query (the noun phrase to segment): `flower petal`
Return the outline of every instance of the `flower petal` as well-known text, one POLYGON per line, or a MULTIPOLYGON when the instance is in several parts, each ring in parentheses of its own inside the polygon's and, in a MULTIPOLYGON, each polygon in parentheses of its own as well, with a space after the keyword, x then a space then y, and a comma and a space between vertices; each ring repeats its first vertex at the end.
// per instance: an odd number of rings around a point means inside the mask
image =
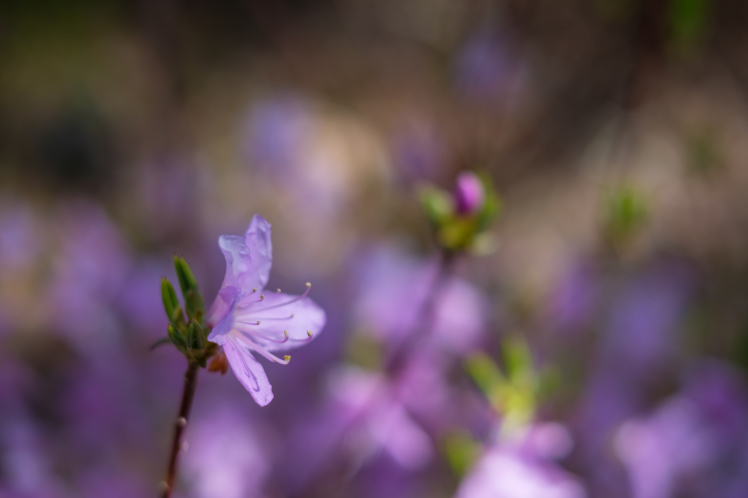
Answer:
POLYGON ((231 235, 222 235, 219 239, 219 246, 224 254, 227 265, 226 272, 222 287, 231 286, 237 287, 243 292, 249 292, 254 288, 263 289, 267 283, 272 262, 271 226, 262 216, 255 215, 252 220, 244 237, 231 235))
POLYGON ((255 214, 244 236, 245 244, 249 249, 253 266, 253 272, 257 279, 257 284, 253 286, 262 289, 266 286, 272 264, 272 252, 271 229, 271 224, 261 216, 255 214))
POLYGON ((300 346, 310 341, 309 332, 315 337, 321 332, 326 323, 326 313, 313 300, 307 297, 294 301, 300 297, 282 293, 268 292, 261 303, 245 308, 238 307, 234 313, 236 320, 236 328, 252 335, 252 340, 266 350, 278 352, 287 351, 300 346), (284 339, 286 330, 289 335, 289 339, 281 343, 284 339), (255 324, 259 321, 260 325, 255 324))
POLYGON ((232 311, 241 292, 236 287, 230 286, 222 288, 208 311, 205 318, 207 325, 214 328, 230 311, 232 311))
POLYGON ((272 387, 261 364, 256 360, 249 350, 237 343, 235 339, 230 338, 224 342, 224 351, 235 375, 240 382, 249 392, 257 403, 261 406, 265 406, 270 403, 274 396, 272 391, 272 387))
POLYGON ((232 286, 221 288, 215 301, 209 310, 206 322, 209 326, 217 321, 207 339, 222 346, 226 340, 226 335, 234 328, 235 322, 235 316, 234 312, 235 308, 242 298, 238 289, 232 286))

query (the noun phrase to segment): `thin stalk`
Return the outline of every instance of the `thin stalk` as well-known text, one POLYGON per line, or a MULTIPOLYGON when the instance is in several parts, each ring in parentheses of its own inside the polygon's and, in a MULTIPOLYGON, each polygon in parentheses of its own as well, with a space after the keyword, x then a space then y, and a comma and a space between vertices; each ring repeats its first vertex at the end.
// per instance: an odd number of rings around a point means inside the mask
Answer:
POLYGON ((198 364, 190 361, 185 376, 185 380, 179 412, 178 416, 175 422, 175 427, 168 467, 164 481, 162 483, 162 491, 161 498, 171 498, 173 490, 178 468, 178 456, 182 447, 182 440, 187 427, 191 408, 197 384, 197 376, 199 368, 198 364))
POLYGON ((436 305, 451 275, 456 257, 456 253, 444 249, 441 254, 437 272, 426 299, 422 304, 418 312, 415 328, 404 339, 389 356, 385 364, 385 372, 390 379, 397 378, 401 371, 407 364, 411 354, 422 342, 427 340, 434 326, 436 315, 436 305))

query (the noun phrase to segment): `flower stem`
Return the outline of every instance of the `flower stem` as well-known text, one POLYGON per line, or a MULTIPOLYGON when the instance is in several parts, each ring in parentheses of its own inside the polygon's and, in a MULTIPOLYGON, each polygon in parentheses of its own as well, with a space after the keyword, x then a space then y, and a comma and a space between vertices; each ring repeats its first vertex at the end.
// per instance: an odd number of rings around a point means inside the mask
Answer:
POLYGON ((442 250, 437 272, 426 299, 422 304, 418 312, 415 329, 409 334, 404 339, 389 356, 385 364, 385 371, 390 379, 396 378, 407 364, 410 355, 422 341, 427 339, 434 325, 437 303, 443 291, 445 285, 451 276, 455 260, 456 253, 446 250, 442 250))
POLYGON ((186 430, 188 420, 197 384, 197 377, 199 366, 197 363, 190 361, 185 376, 185 380, 179 412, 176 422, 167 472, 164 480, 162 483, 162 491, 161 498, 171 498, 177 473, 178 459, 178 455, 182 446, 182 439, 186 430))

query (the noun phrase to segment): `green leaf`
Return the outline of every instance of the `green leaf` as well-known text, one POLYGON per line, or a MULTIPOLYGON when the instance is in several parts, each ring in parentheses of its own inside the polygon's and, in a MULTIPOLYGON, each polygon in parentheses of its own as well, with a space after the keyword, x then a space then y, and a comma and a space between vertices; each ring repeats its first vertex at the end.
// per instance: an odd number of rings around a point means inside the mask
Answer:
POLYGON ((468 373, 487 397, 490 397, 495 390, 504 383, 504 377, 498 367, 490 357, 484 353, 476 353, 465 360, 464 366, 468 373))

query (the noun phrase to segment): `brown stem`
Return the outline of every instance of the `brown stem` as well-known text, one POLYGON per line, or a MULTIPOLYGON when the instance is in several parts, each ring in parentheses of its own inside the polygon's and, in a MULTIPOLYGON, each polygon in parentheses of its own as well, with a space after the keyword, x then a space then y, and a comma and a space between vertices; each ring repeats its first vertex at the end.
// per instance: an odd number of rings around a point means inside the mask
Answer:
POLYGON ((171 498, 177 473, 178 455, 182 446, 182 439, 185 432, 196 388, 199 365, 193 362, 189 362, 188 368, 185 374, 185 382, 178 416, 175 423, 175 427, 168 467, 165 479, 162 483, 162 491, 161 498, 171 498))

